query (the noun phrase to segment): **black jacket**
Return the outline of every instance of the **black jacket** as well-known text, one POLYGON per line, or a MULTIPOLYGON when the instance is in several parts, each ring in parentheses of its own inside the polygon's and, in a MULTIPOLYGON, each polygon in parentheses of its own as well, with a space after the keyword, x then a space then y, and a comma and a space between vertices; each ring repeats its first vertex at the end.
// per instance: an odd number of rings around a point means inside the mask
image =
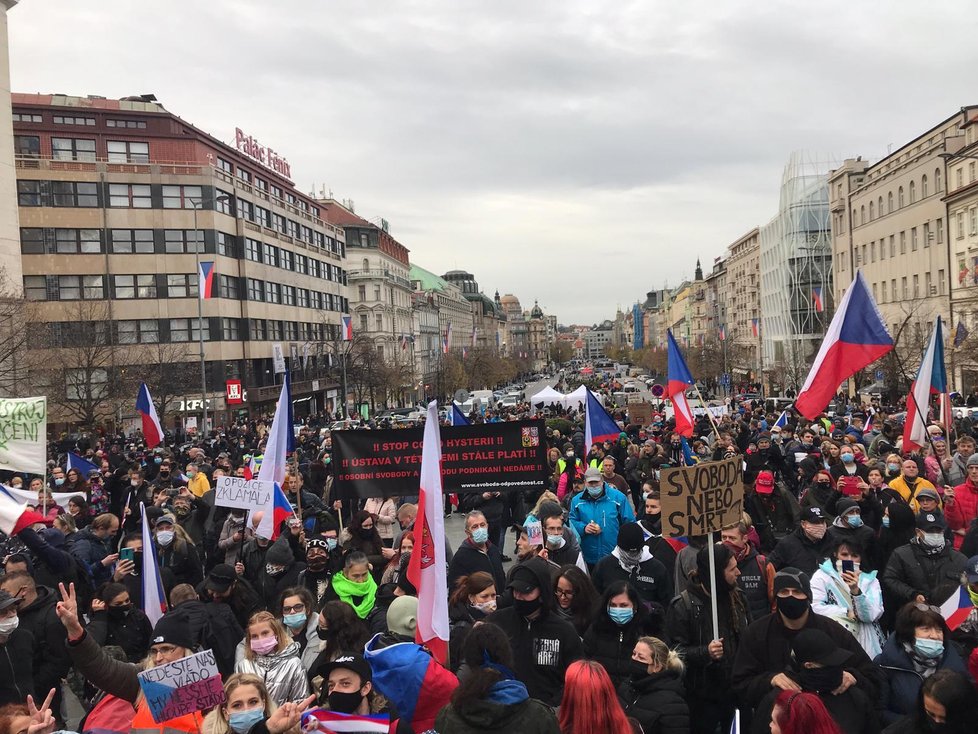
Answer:
POLYGON ((493 576, 497 594, 502 594, 506 587, 506 582, 501 553, 498 547, 489 541, 485 552, 481 551, 470 539, 466 538, 455 553, 449 566, 447 579, 449 590, 454 589, 458 578, 483 570, 493 576))
POLYGON ((931 603, 941 604, 949 596, 952 589, 958 587, 967 559, 947 543, 939 553, 928 555, 915 539, 909 543, 894 550, 881 576, 882 587, 896 603, 898 608, 921 593, 931 603))
POLYGON ((88 571, 96 587, 105 582, 111 580, 111 569, 101 563, 109 554, 108 546, 105 541, 94 535, 90 528, 86 528, 75 533, 75 541, 72 546, 72 552, 88 571))
POLYGON ((5 643, 0 643, 0 706, 10 703, 24 704, 28 695, 36 696, 32 661, 35 655, 35 646, 33 636, 29 631, 18 627, 9 637, 5 643))
POLYGON ((152 625, 145 613, 139 608, 135 606, 130 612, 121 618, 110 615, 108 611, 97 612, 92 615, 91 620, 86 629, 100 646, 113 645, 121 647, 126 653, 129 662, 138 663, 144 659, 150 647, 152 625))
POLYGON ((767 615, 771 612, 771 604, 768 592, 768 571, 770 564, 769 560, 762 554, 758 553, 751 543, 747 554, 742 560, 738 560, 738 585, 744 594, 750 615, 749 620, 753 621, 767 615))
POLYGON ((175 584, 187 583, 194 587, 203 580, 203 563, 196 546, 192 544, 174 539, 169 546, 165 548, 154 545, 158 554, 160 568, 167 568, 173 573, 175 584))
POLYGON ((829 544, 828 533, 818 542, 811 541, 800 526, 791 533, 780 540, 768 557, 770 562, 779 570, 786 567, 794 567, 805 572, 810 576, 814 573, 820 563, 828 554, 829 544))
POLYGON ((52 687, 59 688, 60 680, 67 674, 71 664, 65 645, 67 634, 56 613, 56 605, 59 599, 52 589, 44 586, 36 587, 37 597, 31 604, 18 610, 19 627, 32 633, 35 646, 34 668, 35 700, 39 695, 42 701, 52 687))
POLYGON ((236 647, 244 637, 244 631, 227 603, 205 602, 191 599, 180 604, 164 616, 178 617, 184 620, 193 639, 199 648, 213 650, 219 671, 225 679, 234 672, 236 647))
POLYGON ((876 534, 871 526, 864 524, 856 529, 849 526, 842 526, 832 523, 827 529, 826 535, 830 540, 830 547, 842 540, 850 541, 863 549, 861 567, 865 571, 877 570, 875 564, 876 552, 875 548, 876 542, 876 534))
POLYGON ((609 619, 606 613, 603 609, 585 633, 583 639, 585 656, 596 661, 604 667, 616 688, 637 669, 631 658, 632 652, 638 639, 647 634, 643 619, 636 615, 627 625, 618 625, 609 619))
POLYGON ((689 708, 685 698, 685 689, 680 675, 668 670, 664 670, 657 673, 626 678, 618 689, 618 694, 627 716, 637 719, 641 725, 645 734, 688 734, 690 730, 689 708))
POLYGON ((601 595, 614 581, 626 581, 636 590, 646 609, 658 623, 652 633, 656 633, 672 596, 667 572, 663 564, 653 557, 642 562, 635 571, 630 572, 624 568, 617 557, 610 555, 601 559, 595 566, 591 578, 597 590, 601 595))
MULTIPOLYGON (((841 694, 808 692, 815 693, 825 706, 829 714, 844 734, 878 734, 881 728, 875 704, 859 686, 853 686, 841 694)), ((774 703, 781 689, 772 689, 762 700, 753 713, 751 734, 769 734, 774 703)), ((789 672, 788 676, 797 681, 797 677, 789 672)))
MULTIPOLYGON (((795 633, 785 627, 780 614, 776 612, 752 623, 745 632, 734 662, 732 685, 743 705, 756 707, 772 689, 771 680, 776 674, 788 671, 791 658, 791 640, 795 633)), ((873 701, 877 700, 881 682, 880 673, 857 640, 851 633, 833 620, 816 614, 809 610, 803 629, 818 629, 826 633, 839 646, 852 654, 845 669, 855 677, 856 683, 873 701)))

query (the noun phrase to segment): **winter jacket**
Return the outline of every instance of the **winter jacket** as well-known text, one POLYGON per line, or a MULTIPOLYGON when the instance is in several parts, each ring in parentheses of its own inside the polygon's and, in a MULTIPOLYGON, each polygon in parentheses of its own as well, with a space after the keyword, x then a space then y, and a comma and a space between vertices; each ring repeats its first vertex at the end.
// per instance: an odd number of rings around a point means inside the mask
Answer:
POLYGON ((956 487, 967 479, 967 459, 963 457, 957 451, 952 455, 951 465, 947 470, 948 480, 951 486, 956 487))
POLYGON ((864 524, 856 528, 851 527, 840 518, 836 518, 828 528, 826 535, 829 539, 830 547, 843 540, 850 541, 859 547, 863 549, 861 567, 866 571, 875 570, 875 554, 876 534, 871 526, 864 524))
POLYGON ((86 632, 80 639, 73 642, 69 640, 66 644, 73 665, 83 677, 100 690, 134 704, 141 693, 137 675, 141 668, 135 664, 122 662, 108 656, 91 635, 86 632))
POLYGON ((145 657, 150 646, 152 624, 142 610, 135 606, 122 618, 110 615, 108 611, 95 612, 86 628, 100 646, 113 645, 121 647, 125 651, 129 662, 138 663, 145 657))
POLYGON ((752 544, 748 543, 748 549, 744 558, 737 561, 739 572, 737 582, 744 595, 749 611, 749 621, 753 621, 769 614, 771 610, 772 585, 774 573, 773 564, 762 554, 758 553, 752 544))
POLYGON ((190 543, 174 539, 168 547, 164 548, 159 546, 154 542, 158 556, 161 568, 167 568, 171 570, 176 584, 185 583, 195 586, 203 580, 202 562, 196 546, 190 543))
POLYGON ((37 597, 31 604, 18 609, 19 627, 28 631, 33 635, 35 649, 33 678, 36 690, 34 696, 44 698, 52 687, 60 689, 60 681, 70 670, 70 659, 65 649, 66 631, 57 616, 55 609, 59 599, 52 589, 44 586, 36 586, 37 597))
POLYGON ((586 631, 583 638, 585 656, 601 664, 605 669, 616 688, 636 669, 631 657, 634 647, 639 638, 648 634, 643 618, 634 616, 630 622, 624 625, 618 625, 611 620, 603 609, 586 631))
POLYGON ((475 623, 483 620, 489 615, 466 603, 452 605, 449 609, 450 630, 449 635, 449 670, 458 671, 462 664, 462 651, 464 642, 475 623))
POLYGON ((468 538, 466 538, 455 553, 449 566, 447 579, 449 590, 454 589, 456 581, 461 577, 480 571, 486 572, 493 576, 497 594, 502 594, 506 587, 501 553, 499 547, 488 541, 484 552, 468 538))
POLYGON ((584 559, 589 565, 595 564, 602 558, 610 554, 616 545, 618 532, 621 525, 635 521, 634 513, 627 497, 609 484, 605 483, 603 493, 595 499, 585 490, 571 500, 569 519, 581 539, 581 546, 584 559), (598 534, 587 534, 584 529, 592 520, 602 528, 602 532, 598 534))
POLYGON ((664 670, 657 673, 626 678, 618 689, 618 695, 627 716, 632 717, 639 721, 645 734, 688 734, 690 730, 689 708, 685 698, 685 691, 680 674, 668 670, 664 670))
POLYGON ((435 720, 434 730, 441 734, 561 734, 556 717, 551 708, 528 695, 526 686, 518 680, 502 680, 493 685, 485 699, 473 702, 460 709, 451 703, 439 712, 435 720))
POLYGON ((789 535, 781 539, 769 556, 769 561, 779 570, 786 567, 793 567, 812 575, 820 563, 828 554, 829 541, 827 534, 819 541, 813 541, 805 534, 803 529, 799 526, 789 535))
POLYGON ((890 488, 898 493, 903 502, 909 504, 916 514, 919 510, 919 506, 915 498, 916 493, 925 488, 936 489, 933 483, 926 479, 918 476, 912 485, 902 473, 896 477, 886 482, 890 488))
POLYGON ((591 578, 598 592, 603 594, 606 588, 616 581, 626 581, 634 587, 647 611, 661 621, 662 616, 671 599, 667 572, 662 563, 654 558, 649 550, 642 546, 643 555, 639 566, 625 568, 621 562, 618 548, 614 548, 611 555, 604 557, 595 565, 591 578))
POLYGON ((255 654, 253 658, 239 661, 235 666, 235 673, 248 673, 256 675, 264 681, 270 697, 279 705, 289 701, 300 701, 309 695, 309 685, 305 670, 299 657, 299 644, 293 641, 287 645, 283 650, 266 655, 255 654))
POLYGON ((88 571, 93 580, 96 587, 105 582, 111 580, 111 569, 101 563, 109 554, 108 543, 95 535, 89 527, 75 533, 75 541, 72 547, 72 551, 77 559, 81 562, 88 571))
MULTIPOLYGON (((743 705, 754 707, 772 690, 771 679, 779 673, 787 672, 792 658, 791 641, 795 633, 785 627, 780 614, 776 612, 751 624, 744 634, 734 662, 732 681, 733 688, 743 705)), ((809 611, 802 629, 818 629, 826 633, 839 646, 852 654, 845 669, 855 677, 857 685, 875 702, 881 683, 879 672, 853 635, 834 621, 809 611)))
POLYGON ((29 630, 17 628, 0 646, 0 706, 10 703, 24 704, 28 695, 37 696, 32 663, 35 658, 35 644, 33 636, 29 630))
MULTIPOLYGON (((944 510, 947 523, 950 529, 954 531, 967 531, 973 521, 978 515, 978 486, 973 485, 970 480, 956 486, 954 490, 954 499, 945 501, 944 510)), ((965 535, 954 532, 954 548, 960 551, 965 535)))
POLYGON ((952 588, 960 585, 960 578, 968 559, 948 545, 936 554, 926 554, 916 539, 894 550, 882 575, 881 583, 896 603, 897 608, 921 595, 933 603, 941 604, 949 595, 952 588))
POLYGON ((772 494, 764 495, 751 491, 745 494, 745 508, 754 520, 754 525, 761 539, 763 549, 773 548, 776 542, 789 535, 798 524, 800 509, 798 501, 780 482, 775 484, 772 494))
POLYGON ((857 581, 861 594, 853 596, 830 559, 826 559, 811 578, 812 600, 812 610, 816 613, 834 620, 855 636, 871 659, 880 653, 883 637, 878 622, 883 612, 882 590, 876 571, 861 572, 857 581))
POLYGON ((563 532, 564 544, 559 548, 553 548, 549 544, 546 546, 549 560, 559 566, 568 565, 576 565, 581 554, 581 548, 577 537, 573 530, 569 527, 564 527, 563 532))
MULTIPOLYGON (((875 702, 869 698, 865 692, 854 685, 841 694, 809 692, 817 695, 843 734, 879 734, 880 724, 875 702)), ((751 734, 769 734, 771 721, 775 700, 780 693, 781 689, 772 689, 762 700, 755 710, 751 719, 751 734)), ((797 682, 798 677, 790 672, 786 674, 797 682)))
MULTIPOLYGON (((913 712, 918 704, 919 692, 923 682, 922 676, 915 670, 910 656, 895 634, 890 634, 883 646, 882 652, 873 661, 882 668, 884 678, 881 698, 884 724, 888 725, 913 712)), ((946 639, 944 653, 936 670, 949 669, 970 677, 964 662, 950 643, 946 639)))
POLYGON ((234 670, 236 648, 244 636, 244 631, 230 607, 224 603, 192 599, 184 602, 173 608, 166 616, 178 616, 184 619, 192 638, 200 649, 211 649, 214 653, 217 666, 222 675, 228 677, 234 670))

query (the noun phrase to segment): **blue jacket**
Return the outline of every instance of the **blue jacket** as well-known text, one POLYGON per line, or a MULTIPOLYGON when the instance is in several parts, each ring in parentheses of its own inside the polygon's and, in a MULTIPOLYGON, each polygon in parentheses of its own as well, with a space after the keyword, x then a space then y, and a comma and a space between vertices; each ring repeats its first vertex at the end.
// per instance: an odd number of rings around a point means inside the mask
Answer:
POLYGON ((569 520, 579 536, 584 560, 589 564, 593 564, 610 553, 616 547, 618 531, 621 525, 636 521, 630 502, 623 493, 604 482, 604 491, 598 498, 592 498, 586 489, 574 497, 570 505, 569 520), (602 527, 602 533, 594 535, 585 533, 585 527, 592 521, 602 527))

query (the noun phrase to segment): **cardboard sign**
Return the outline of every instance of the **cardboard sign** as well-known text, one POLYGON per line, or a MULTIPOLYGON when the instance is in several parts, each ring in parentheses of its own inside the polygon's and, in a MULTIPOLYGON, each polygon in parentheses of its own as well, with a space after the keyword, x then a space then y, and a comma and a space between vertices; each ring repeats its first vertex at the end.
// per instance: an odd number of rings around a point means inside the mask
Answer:
POLYGON ((152 668, 138 673, 138 680, 154 721, 160 723, 191 713, 208 709, 218 705, 224 701, 224 688, 212 650, 206 650, 179 660, 152 668))
POLYGON ((7 398, 0 399, 0 470, 27 472, 44 475, 47 469, 47 430, 46 397, 31 397, 19 399, 7 398))
POLYGON ((274 482, 255 479, 249 480, 241 477, 227 476, 217 477, 215 488, 215 506, 247 510, 263 510, 271 506, 274 489, 274 482))
POLYGON ((660 478, 663 535, 669 537, 697 536, 720 531, 722 527, 740 521, 743 508, 742 458, 735 457, 721 461, 700 463, 693 466, 663 469, 660 478))
POLYGON ((642 425, 647 425, 651 423, 653 411, 653 406, 647 402, 640 402, 638 403, 630 403, 627 408, 628 416, 630 423, 642 425))

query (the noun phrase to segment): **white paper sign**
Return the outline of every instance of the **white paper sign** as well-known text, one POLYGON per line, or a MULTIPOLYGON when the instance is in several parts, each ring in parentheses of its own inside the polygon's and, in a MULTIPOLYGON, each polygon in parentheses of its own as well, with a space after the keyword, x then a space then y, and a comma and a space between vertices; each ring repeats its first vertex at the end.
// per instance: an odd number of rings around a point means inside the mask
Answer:
POLYGON ((273 358, 274 372, 277 374, 286 372, 285 360, 282 345, 276 342, 272 344, 273 354, 273 358))
POLYGON ((241 477, 223 476, 217 478, 215 489, 215 506, 248 510, 265 510, 272 505, 274 482, 264 481, 256 479, 249 480, 241 477))
POLYGON ((44 475, 46 471, 46 432, 47 420, 46 397, 20 398, 0 398, 0 469, 25 472, 44 475))

